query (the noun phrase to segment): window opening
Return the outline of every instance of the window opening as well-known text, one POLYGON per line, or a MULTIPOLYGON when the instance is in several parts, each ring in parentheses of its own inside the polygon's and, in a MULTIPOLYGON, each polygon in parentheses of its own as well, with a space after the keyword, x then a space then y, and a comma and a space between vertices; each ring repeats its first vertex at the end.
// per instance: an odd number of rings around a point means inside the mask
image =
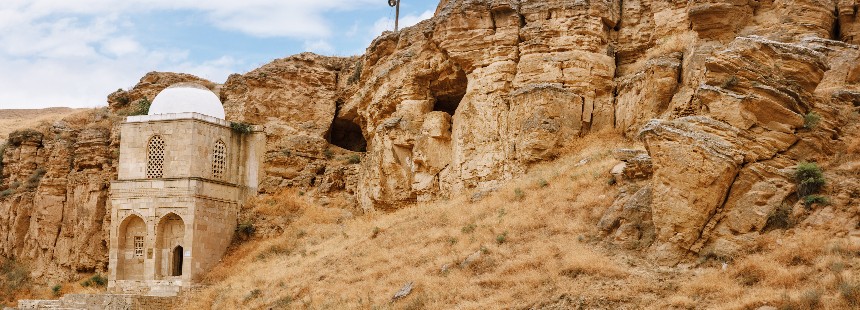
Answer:
POLYGON ((149 141, 147 153, 147 161, 146 178, 162 178, 163 176, 165 156, 165 144, 163 139, 159 136, 153 136, 149 141))
POLYGON ((144 251, 144 240, 143 236, 134 236, 134 256, 137 257, 143 257, 144 251))
POLYGON ((226 146, 223 141, 218 140, 215 144, 213 155, 213 159, 212 168, 213 178, 221 180, 225 179, 226 161, 226 146))

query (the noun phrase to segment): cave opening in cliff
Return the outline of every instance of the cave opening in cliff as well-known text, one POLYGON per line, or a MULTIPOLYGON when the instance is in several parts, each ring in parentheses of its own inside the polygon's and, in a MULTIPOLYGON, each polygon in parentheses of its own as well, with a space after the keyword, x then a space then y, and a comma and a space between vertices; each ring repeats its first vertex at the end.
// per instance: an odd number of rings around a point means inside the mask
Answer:
POLYGON ((460 103, 466 93, 468 81, 464 71, 457 68, 452 68, 445 73, 440 74, 438 78, 430 83, 430 92, 435 101, 433 111, 442 111, 447 113, 453 117, 460 103))
POLYGON ((367 148, 367 143, 360 126, 354 122, 346 119, 335 118, 333 122, 329 133, 327 137, 328 142, 341 148, 356 152, 365 152, 367 148))

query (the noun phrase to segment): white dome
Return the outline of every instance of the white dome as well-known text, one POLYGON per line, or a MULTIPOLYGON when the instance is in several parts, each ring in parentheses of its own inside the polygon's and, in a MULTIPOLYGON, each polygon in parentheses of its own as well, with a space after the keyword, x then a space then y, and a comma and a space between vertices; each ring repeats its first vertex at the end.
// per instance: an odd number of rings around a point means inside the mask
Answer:
POLYGON ((198 84, 190 83, 179 83, 166 88, 157 95, 151 104, 148 115, 179 113, 193 112, 214 117, 221 119, 225 119, 225 112, 223 106, 218 97, 213 92, 198 84))

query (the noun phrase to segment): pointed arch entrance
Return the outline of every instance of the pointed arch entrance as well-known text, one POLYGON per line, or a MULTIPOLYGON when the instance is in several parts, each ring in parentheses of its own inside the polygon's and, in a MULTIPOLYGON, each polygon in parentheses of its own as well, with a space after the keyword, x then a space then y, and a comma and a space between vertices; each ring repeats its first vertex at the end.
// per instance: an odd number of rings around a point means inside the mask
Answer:
POLYGON ((143 260, 144 242, 147 235, 147 230, 145 222, 140 216, 132 214, 125 218, 121 223, 119 227, 118 242, 118 278, 126 280, 142 280, 144 277, 144 267, 143 260))
POLYGON ((182 276, 185 263, 183 262, 185 241, 185 225, 183 219, 178 215, 174 213, 169 213, 161 218, 158 224, 157 232, 156 249, 157 254, 155 258, 156 268, 156 273, 161 277, 182 276))

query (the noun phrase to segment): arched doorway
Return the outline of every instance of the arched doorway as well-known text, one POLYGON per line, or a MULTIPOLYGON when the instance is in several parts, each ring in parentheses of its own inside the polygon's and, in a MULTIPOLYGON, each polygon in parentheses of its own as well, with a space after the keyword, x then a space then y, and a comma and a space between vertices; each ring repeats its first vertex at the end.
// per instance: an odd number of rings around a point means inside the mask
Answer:
POLYGON ((173 253, 173 258, 171 262, 171 276, 182 276, 183 256, 183 247, 178 245, 174 248, 173 253))
POLYGON ((155 261, 156 273, 161 277, 182 276, 184 250, 185 226, 184 222, 180 216, 173 213, 169 213, 161 218, 158 224, 156 242, 156 254, 155 261))
POLYGON ((136 215, 130 215, 120 223, 118 237, 118 259, 117 278, 123 280, 143 280, 144 276, 144 246, 147 233, 146 225, 143 219, 136 215))

